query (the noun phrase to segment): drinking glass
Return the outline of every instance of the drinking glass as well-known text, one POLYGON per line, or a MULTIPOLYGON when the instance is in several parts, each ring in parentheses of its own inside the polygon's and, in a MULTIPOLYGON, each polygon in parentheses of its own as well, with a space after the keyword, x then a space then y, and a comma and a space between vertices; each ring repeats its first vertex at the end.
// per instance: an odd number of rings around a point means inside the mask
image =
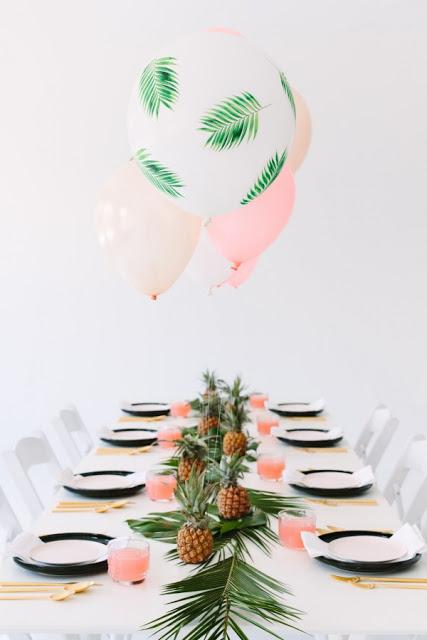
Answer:
POLYGON ((316 517, 315 513, 308 509, 304 510, 302 509, 295 515, 291 515, 285 511, 281 511, 278 518, 279 522, 279 538, 282 545, 291 549, 300 550, 304 548, 303 542, 301 538, 301 533, 305 531, 316 532, 316 517))
POLYGON ((149 566, 150 549, 148 541, 142 536, 131 536, 127 537, 120 537, 112 540, 107 544, 108 567, 108 572, 111 578, 115 581, 125 585, 129 585, 141 583, 145 579, 149 566))
POLYGON ((280 481, 282 477, 282 474, 285 468, 285 461, 282 455, 274 452, 267 452, 259 454, 257 458, 257 472, 261 479, 273 481, 280 481))
POLYGON ((158 502, 168 502, 174 499, 174 492, 177 485, 177 481, 175 472, 173 469, 159 468, 153 468, 148 471, 146 477, 146 490, 150 500, 158 502))

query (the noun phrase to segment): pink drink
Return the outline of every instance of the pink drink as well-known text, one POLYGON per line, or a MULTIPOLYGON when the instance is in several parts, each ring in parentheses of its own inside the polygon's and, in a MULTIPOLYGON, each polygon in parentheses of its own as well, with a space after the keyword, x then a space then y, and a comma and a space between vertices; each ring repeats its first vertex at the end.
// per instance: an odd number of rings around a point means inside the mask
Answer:
POLYGON ((169 474, 165 475, 153 473, 151 474, 147 474, 146 485, 147 494, 150 500, 166 502, 172 500, 174 496, 174 492, 177 485, 177 480, 173 474, 169 474))
POLYGON ((279 456, 272 454, 265 454, 259 456, 257 460, 257 471, 260 478, 265 480, 280 481, 285 467, 285 462, 283 458, 279 456))
POLYGON ((279 422, 277 418, 269 417, 262 416, 257 419, 257 430, 260 435, 267 436, 271 434, 271 428, 274 426, 278 426, 279 422))
POLYGON ((283 545, 291 549, 300 550, 304 548, 303 542, 301 538, 301 534, 303 531, 316 532, 316 522, 315 515, 307 513, 299 517, 290 516, 282 512, 279 516, 279 538, 282 544, 283 545))
POLYGON ((250 403, 250 407, 253 409, 264 409, 265 407, 265 403, 268 399, 268 395, 264 394, 252 394, 249 401, 250 403))
POLYGON ((181 401, 183 402, 175 402, 171 404, 171 415, 174 417, 182 417, 187 418, 191 410, 191 405, 187 402, 181 401))
POLYGON ((173 448, 176 446, 175 441, 182 439, 182 434, 180 428, 175 426, 164 426, 158 430, 158 443, 160 447, 165 448, 173 448))
POLYGON ((108 556, 108 573, 113 580, 126 583, 137 583, 144 580, 148 570, 149 564, 149 549, 127 548, 111 549, 108 556))

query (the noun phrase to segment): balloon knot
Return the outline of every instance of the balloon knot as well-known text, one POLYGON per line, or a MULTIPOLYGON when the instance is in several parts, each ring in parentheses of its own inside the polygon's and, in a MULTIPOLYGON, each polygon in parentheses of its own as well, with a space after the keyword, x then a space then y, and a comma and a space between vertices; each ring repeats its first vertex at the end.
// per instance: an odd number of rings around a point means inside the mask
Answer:
POLYGON ((241 265, 241 262, 235 262, 231 267, 232 270, 237 271, 241 265))
POLYGON ((156 301, 157 299, 157 295, 155 294, 151 294, 150 297, 151 300, 156 301))

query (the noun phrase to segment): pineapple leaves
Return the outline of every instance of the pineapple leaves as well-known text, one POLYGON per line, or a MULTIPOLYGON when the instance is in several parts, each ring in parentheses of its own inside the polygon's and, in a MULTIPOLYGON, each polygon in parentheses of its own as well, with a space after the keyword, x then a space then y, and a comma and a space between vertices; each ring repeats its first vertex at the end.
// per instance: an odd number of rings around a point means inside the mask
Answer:
POLYGON ((229 557, 221 560, 182 580, 165 585, 163 594, 176 597, 169 603, 175 606, 165 614, 146 625, 145 629, 150 630, 161 640, 170 640, 180 638, 180 640, 228 640, 235 634, 243 640, 249 638, 239 624, 242 620, 276 638, 282 638, 265 625, 273 624, 295 628, 294 623, 300 618, 300 612, 284 603, 284 596, 289 595, 288 589, 280 582, 248 564, 235 552, 229 557), (188 625, 191 625, 189 632, 182 631, 188 625))
POLYGON ((287 155, 287 150, 285 150, 279 158, 277 151, 273 157, 269 159, 262 172, 241 202, 241 206, 247 204, 264 192, 274 181, 278 176, 286 161, 287 155))
POLYGON ((288 81, 286 77, 282 71, 279 71, 279 74, 282 87, 289 101, 294 116, 296 119, 296 108, 292 90, 288 81))
POLYGON ((179 177, 172 171, 157 161, 149 158, 149 154, 146 149, 141 148, 136 152, 135 157, 142 172, 149 181, 160 191, 167 195, 174 197, 181 197, 182 195, 179 190, 184 186, 179 177))
POLYGON ((252 489, 248 489, 250 501, 253 507, 258 509, 266 514, 274 517, 278 516, 279 512, 283 510, 292 515, 299 515, 304 507, 304 503, 301 498, 295 497, 287 497, 276 493, 252 489))
POLYGON ((176 59, 172 57, 161 57, 153 60, 146 66, 141 75, 138 88, 140 101, 149 116, 153 116, 158 117, 161 105, 171 110, 178 97, 178 77, 175 69, 176 59))
POLYGON ((201 126, 199 130, 210 134, 205 142, 205 146, 211 147, 214 151, 220 151, 233 148, 241 144, 246 137, 247 142, 255 138, 258 132, 259 120, 259 112, 266 107, 261 105, 254 95, 248 92, 244 92, 226 99, 210 109, 201 119, 201 126))

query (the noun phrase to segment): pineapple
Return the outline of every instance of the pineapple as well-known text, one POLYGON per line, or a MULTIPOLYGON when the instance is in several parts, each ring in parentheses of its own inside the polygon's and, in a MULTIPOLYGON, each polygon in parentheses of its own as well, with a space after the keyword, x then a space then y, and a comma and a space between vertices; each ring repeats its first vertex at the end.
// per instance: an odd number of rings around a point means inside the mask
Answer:
POLYGON ((249 397, 247 393, 247 389, 243 383, 242 379, 240 375, 235 377, 232 385, 223 385, 223 388, 226 393, 228 397, 227 408, 230 408, 233 404, 238 403, 244 404, 248 401, 249 397))
POLYGON ((208 369, 202 373, 202 379, 205 385, 205 389, 203 393, 203 398, 207 399, 212 396, 217 395, 223 386, 225 382, 218 378, 215 371, 211 371, 208 369))
POLYGON ((224 423, 227 429, 227 431, 223 439, 223 453, 228 456, 230 455, 237 454, 241 456, 245 455, 247 448, 247 436, 243 431, 245 423, 248 422, 248 415, 244 403, 237 399, 229 405, 224 417, 224 423))
POLYGON ((192 469, 195 469, 196 473, 201 474, 205 469, 208 450, 206 442, 200 438, 190 434, 186 434, 179 443, 177 453, 180 457, 180 461, 178 467, 178 477, 181 482, 186 481, 189 479, 192 469))
POLYGON ((229 520, 239 519, 250 512, 251 506, 247 489, 239 485, 238 481, 249 468, 245 466, 241 456, 236 454, 228 458, 223 456, 219 465, 220 481, 221 488, 217 497, 217 503, 219 515, 224 519, 229 520))
POLYGON ((214 485, 205 485, 205 473, 199 474, 193 468, 187 481, 178 485, 175 496, 181 507, 181 511, 186 518, 186 522, 179 530, 177 536, 177 550, 180 558, 184 563, 197 564, 206 561, 213 552, 213 538, 206 513, 208 504, 215 490, 214 485))
POLYGON ((220 417, 223 407, 222 399, 216 394, 210 395, 208 399, 202 397, 199 409, 201 416, 198 425, 198 432, 199 436, 208 436, 210 431, 219 429, 220 423, 220 417))

